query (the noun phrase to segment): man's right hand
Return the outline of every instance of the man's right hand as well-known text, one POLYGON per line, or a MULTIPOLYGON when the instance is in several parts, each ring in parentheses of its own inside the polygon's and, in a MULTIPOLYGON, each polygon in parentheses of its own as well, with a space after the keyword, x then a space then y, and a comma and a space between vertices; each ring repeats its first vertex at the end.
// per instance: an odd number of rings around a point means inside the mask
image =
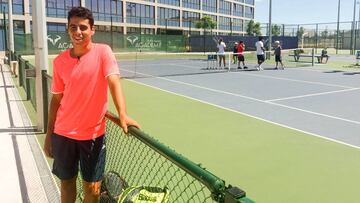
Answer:
POLYGON ((44 147, 44 149, 43 149, 46 156, 50 158, 53 158, 52 150, 51 135, 47 134, 45 138, 44 147))

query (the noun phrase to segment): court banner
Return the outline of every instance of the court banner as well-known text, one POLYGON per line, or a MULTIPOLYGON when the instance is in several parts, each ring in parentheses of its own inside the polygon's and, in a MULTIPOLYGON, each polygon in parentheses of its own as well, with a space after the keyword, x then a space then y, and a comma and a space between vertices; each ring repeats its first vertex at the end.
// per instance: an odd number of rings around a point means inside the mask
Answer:
MULTIPOLYGON (((93 41, 97 43, 103 43, 107 44, 112 47, 115 52, 150 51, 177 52, 182 52, 186 50, 186 46, 187 38, 183 35, 156 35, 134 34, 124 35, 120 33, 114 32, 107 32, 97 31, 93 37, 93 41)), ((47 36, 48 48, 49 54, 56 54, 69 48, 73 48, 69 37, 66 32, 48 32, 47 36)), ((34 54, 32 34, 14 34, 15 47, 15 51, 21 54, 34 54)))
MULTIPOLYGON (((63 32, 48 32, 47 37, 48 46, 48 50, 49 54, 57 54, 69 48, 73 48, 69 37, 67 33, 63 32)), ((24 54, 34 54, 33 41, 32 34, 14 34, 14 44, 15 50, 17 53, 24 54)))

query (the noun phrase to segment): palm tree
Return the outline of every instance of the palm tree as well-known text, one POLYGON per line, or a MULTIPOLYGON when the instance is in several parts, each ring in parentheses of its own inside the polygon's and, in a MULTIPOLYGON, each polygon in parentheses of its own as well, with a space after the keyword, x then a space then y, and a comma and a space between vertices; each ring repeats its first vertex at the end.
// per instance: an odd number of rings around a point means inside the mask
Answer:
POLYGON ((281 32, 281 27, 280 26, 275 24, 275 25, 272 26, 272 35, 275 36, 280 36, 281 32))
POLYGON ((200 20, 196 22, 196 26, 197 28, 201 28, 204 29, 204 36, 206 32, 206 30, 210 29, 212 33, 212 28, 213 30, 216 26, 216 22, 214 22, 212 18, 209 16, 205 16, 200 19, 200 20))
POLYGON ((261 34, 261 32, 260 23, 256 23, 252 20, 251 19, 247 25, 247 30, 246 28, 247 35, 253 36, 257 36, 255 35, 260 36, 261 34))

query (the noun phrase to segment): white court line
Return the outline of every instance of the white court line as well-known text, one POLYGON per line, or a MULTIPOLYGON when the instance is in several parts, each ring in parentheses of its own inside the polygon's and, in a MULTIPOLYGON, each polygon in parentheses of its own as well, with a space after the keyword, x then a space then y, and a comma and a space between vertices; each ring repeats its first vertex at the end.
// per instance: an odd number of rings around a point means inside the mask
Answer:
POLYGON ((168 93, 179 96, 196 101, 213 106, 222 109, 226 110, 253 118, 269 123, 293 130, 320 138, 326 140, 334 142, 340 144, 348 146, 353 148, 360 149, 360 146, 353 145, 348 143, 344 142, 334 139, 319 135, 320 134, 313 133, 296 128, 290 126, 275 122, 262 118, 232 109, 221 106, 198 99, 174 92, 150 85, 131 79, 125 79, 136 83, 142 85, 159 90, 168 93))
MULTIPOLYGON (((280 80, 284 80, 288 81, 304 83, 311 84, 315 84, 325 86, 336 87, 347 88, 356 88, 354 87, 339 85, 331 84, 327 83, 317 82, 304 80, 300 80, 287 78, 271 76, 259 75, 258 74, 244 73, 242 71, 242 74, 248 75, 256 77, 268 78, 280 80)), ((238 73, 237 71, 236 73, 238 73)))
MULTIPOLYGON (((355 124, 360 125, 360 122, 352 120, 334 116, 329 115, 312 111, 302 109, 285 105, 271 102, 250 97, 239 94, 214 89, 201 86, 188 83, 175 80, 151 75, 137 72, 139 74, 152 77, 171 82, 189 86, 214 92, 229 95, 243 98, 263 103, 270 104, 276 106, 278 106, 293 110, 299 111, 315 115, 333 119, 351 123, 355 124)), ((129 70, 123 69, 124 70, 129 72, 129 70)))
POLYGON ((341 90, 333 91, 318 93, 302 95, 298 96, 288 97, 280 98, 276 99, 266 100, 266 102, 270 102, 279 101, 295 99, 307 97, 309 97, 323 95, 336 93, 343 92, 359 90, 360 88, 353 88, 349 89, 345 89, 341 90))
POLYGON ((313 67, 296 67, 298 68, 294 68, 294 70, 301 70, 315 72, 319 72, 330 71, 334 71, 334 69, 317 68, 315 66, 315 68, 313 67))
MULTIPOLYGON (((351 70, 342 70, 330 68, 322 67, 320 65, 316 65, 316 66, 320 66, 321 67, 295 67, 290 69, 295 70, 301 70, 315 72, 322 72, 335 71, 339 71, 336 73, 342 73, 351 72, 351 70)), ((325 66, 327 65, 325 64, 321 64, 325 66)))
MULTIPOLYGON (((171 65, 172 66, 176 66, 185 67, 193 69, 200 70, 200 69, 195 66, 187 65, 182 65, 171 63, 165 63, 167 64, 162 63, 158 64, 160 63, 153 64, 155 63, 151 64, 138 64, 136 65, 137 67, 142 66, 140 67, 145 66, 167 66, 171 65)), ((134 64, 127 64, 125 65, 120 65, 120 70, 122 67, 129 68, 134 67, 134 64)), ((198 64, 196 65, 206 65, 206 63, 204 62, 197 62, 198 64)))

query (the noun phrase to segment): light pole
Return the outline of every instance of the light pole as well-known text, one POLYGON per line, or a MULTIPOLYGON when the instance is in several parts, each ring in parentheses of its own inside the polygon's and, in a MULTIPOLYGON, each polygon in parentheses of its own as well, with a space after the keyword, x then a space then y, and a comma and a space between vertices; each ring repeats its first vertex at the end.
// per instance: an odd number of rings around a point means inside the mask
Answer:
POLYGON ((7 33, 7 29, 6 25, 7 27, 6 20, 5 7, 3 7, 3 19, 4 35, 4 49, 6 53, 8 50, 8 44, 7 33))
MULTIPOLYGON (((8 32, 9 42, 8 41, 9 45, 10 52, 14 53, 15 49, 14 48, 14 42, 13 21, 12 4, 12 0, 8 0, 8 14, 9 28, 8 32)), ((11 58, 11 54, 9 55, 10 57, 10 61, 14 59, 11 58)))
POLYGON ((339 26, 340 12, 340 0, 338 0, 338 10, 337 25, 337 30, 336 45, 336 54, 338 54, 338 49, 339 35, 339 26))
MULTIPOLYGON (((272 41, 272 21, 271 23, 272 19, 272 0, 269 0, 269 38, 268 49, 271 53, 272 43, 271 43, 272 41)), ((270 55, 272 54, 268 54, 268 59, 270 59, 270 55)))
POLYGON ((359 26, 357 26, 360 31, 360 1, 357 1, 357 4, 359 4, 359 11, 358 22, 357 25, 359 26))
MULTIPOLYGON (((354 37, 354 52, 357 48, 357 35, 358 35, 357 33, 359 32, 360 20, 360 5, 359 8, 359 19, 356 23, 355 21, 354 37)), ((357 1, 356 4, 360 4, 360 1, 357 1)))
POLYGON ((355 29, 356 23, 355 25, 356 9, 356 2, 358 1, 354 0, 354 4, 353 17, 352 29, 351 44, 351 49, 350 54, 354 54, 354 50, 355 48, 354 46, 355 42, 354 44, 355 40, 355 29))

